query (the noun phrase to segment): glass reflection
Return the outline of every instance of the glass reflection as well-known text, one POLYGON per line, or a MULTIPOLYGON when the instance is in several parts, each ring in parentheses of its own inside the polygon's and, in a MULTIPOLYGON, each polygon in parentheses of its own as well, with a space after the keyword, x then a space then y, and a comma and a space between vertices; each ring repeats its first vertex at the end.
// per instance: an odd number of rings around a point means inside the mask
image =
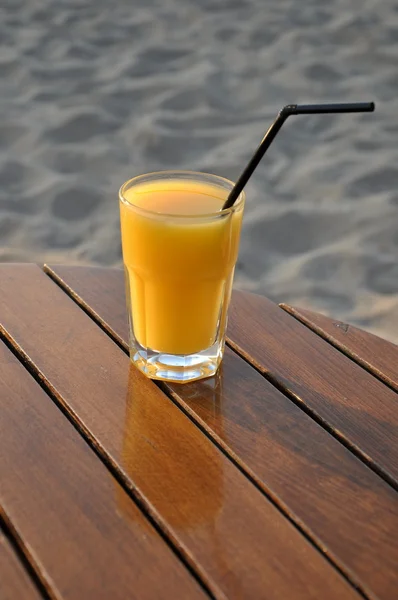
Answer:
MULTIPOLYGON (((223 456, 208 439, 172 402, 155 389, 152 383, 146 380, 131 365, 126 400, 126 409, 121 460, 123 469, 132 483, 170 526, 182 531, 203 527, 212 529, 223 504, 224 495, 223 456)), ((221 372, 217 377, 196 383, 194 393, 205 399, 209 409, 216 413, 220 411, 222 376, 221 372), (199 394, 201 385, 203 394, 199 394)), ((119 494, 119 508, 132 519, 134 514, 129 507, 130 501, 126 495, 119 494)))

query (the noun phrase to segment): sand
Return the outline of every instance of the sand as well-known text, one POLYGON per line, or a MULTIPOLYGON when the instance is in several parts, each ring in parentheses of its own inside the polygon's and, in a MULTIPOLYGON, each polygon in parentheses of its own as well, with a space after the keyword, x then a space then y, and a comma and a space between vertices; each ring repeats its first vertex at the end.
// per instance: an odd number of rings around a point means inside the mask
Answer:
POLYGON ((398 7, 393 0, 332 0, 328 2, 279 0, 1 0, 0 15, 0 260, 121 265, 117 191, 122 182, 138 173, 175 168, 209 171, 235 179, 280 107, 289 102, 377 101, 377 112, 369 115, 294 117, 287 123, 247 188, 248 198, 235 286, 264 294, 272 299, 318 310, 398 342, 398 74, 398 7))

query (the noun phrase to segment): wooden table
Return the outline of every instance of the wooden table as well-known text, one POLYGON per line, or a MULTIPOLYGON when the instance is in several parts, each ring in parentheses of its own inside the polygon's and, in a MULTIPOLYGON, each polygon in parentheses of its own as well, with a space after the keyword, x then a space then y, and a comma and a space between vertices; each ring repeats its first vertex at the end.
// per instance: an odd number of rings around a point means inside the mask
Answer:
POLYGON ((75 600, 178 599, 370 599, 397 600, 398 596, 398 346, 315 313, 276 305, 262 297, 235 291, 230 316, 228 345, 219 377, 184 385, 154 384, 131 366, 128 358, 123 271, 80 267, 0 266, 0 600, 67 599, 75 600))

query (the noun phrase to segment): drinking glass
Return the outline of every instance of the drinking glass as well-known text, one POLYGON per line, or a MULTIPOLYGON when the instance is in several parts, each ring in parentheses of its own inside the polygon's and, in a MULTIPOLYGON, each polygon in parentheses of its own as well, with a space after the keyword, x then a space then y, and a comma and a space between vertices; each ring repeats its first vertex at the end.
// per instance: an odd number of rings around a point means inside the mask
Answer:
POLYGON ((221 210, 222 204, 235 184, 221 177, 198 172, 180 171, 166 171, 137 176, 123 184, 119 191, 123 258, 124 263, 129 324, 129 341, 131 361, 150 378, 169 381, 186 382, 214 375, 222 359, 224 348, 228 306, 231 294, 235 265, 237 258, 245 197, 243 192, 231 209, 221 210), (134 202, 143 188, 151 195, 151 184, 156 195, 165 185, 170 195, 170 188, 176 189, 180 197, 186 193, 187 201, 197 189, 199 194, 215 195, 217 209, 205 214, 199 210, 196 214, 172 213, 150 210, 134 202))

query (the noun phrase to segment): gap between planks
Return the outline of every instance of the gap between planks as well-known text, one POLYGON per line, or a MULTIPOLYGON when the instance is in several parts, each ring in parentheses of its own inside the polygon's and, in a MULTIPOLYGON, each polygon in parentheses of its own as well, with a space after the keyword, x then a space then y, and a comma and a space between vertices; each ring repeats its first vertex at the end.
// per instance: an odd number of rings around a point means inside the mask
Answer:
POLYGON ((58 594, 56 594, 36 563, 23 540, 15 528, 2 506, 0 506, 0 530, 9 542, 18 560, 41 597, 45 600, 62 600, 58 594))

